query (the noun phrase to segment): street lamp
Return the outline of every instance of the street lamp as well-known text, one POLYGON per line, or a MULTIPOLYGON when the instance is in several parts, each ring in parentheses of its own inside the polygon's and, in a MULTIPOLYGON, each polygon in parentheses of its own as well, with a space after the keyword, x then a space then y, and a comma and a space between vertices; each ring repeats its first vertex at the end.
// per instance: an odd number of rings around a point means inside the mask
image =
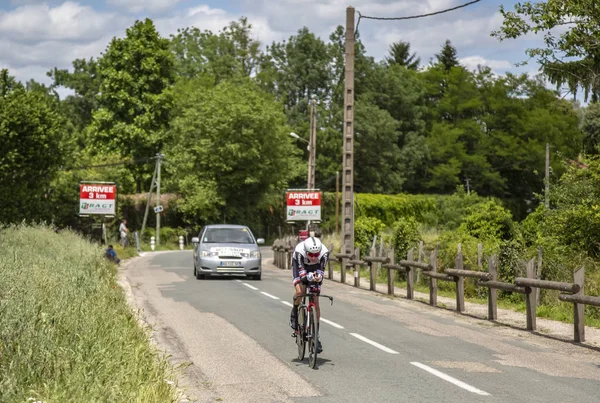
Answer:
POLYGON ((301 137, 295 133, 294 132, 290 132, 290 136, 297 139, 301 140, 309 144, 307 147, 307 150, 310 151, 310 143, 309 141, 301 137))

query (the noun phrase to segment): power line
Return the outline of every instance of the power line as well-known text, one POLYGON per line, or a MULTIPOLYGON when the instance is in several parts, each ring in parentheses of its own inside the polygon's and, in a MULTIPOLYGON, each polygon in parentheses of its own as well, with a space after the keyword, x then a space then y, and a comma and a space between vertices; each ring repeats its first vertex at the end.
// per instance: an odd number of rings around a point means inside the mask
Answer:
POLYGON ((384 17, 364 16, 357 10, 359 16, 355 32, 355 36, 358 32, 358 28, 361 19, 386 20, 394 20, 396 21, 401 20, 405 20, 422 18, 441 14, 457 10, 471 5, 479 2, 482 0, 472 0, 472 1, 450 8, 430 13, 425 14, 402 17, 384 17))

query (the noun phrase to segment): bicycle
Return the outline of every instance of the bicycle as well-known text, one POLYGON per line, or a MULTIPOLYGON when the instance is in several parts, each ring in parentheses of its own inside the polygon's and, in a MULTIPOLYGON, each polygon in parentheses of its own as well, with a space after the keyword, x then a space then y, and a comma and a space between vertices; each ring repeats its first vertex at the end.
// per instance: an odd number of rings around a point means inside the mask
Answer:
POLYGON ((296 331, 292 336, 296 338, 296 342, 298 349, 298 360, 304 360, 307 342, 309 346, 309 366, 314 369, 316 367, 317 355, 318 327, 316 311, 315 298, 322 297, 328 298, 333 306, 333 297, 322 294, 318 291, 312 289, 304 294, 295 298, 302 298, 302 302, 298 307, 298 325, 296 331), (309 300, 308 306, 306 303, 307 296, 309 300))

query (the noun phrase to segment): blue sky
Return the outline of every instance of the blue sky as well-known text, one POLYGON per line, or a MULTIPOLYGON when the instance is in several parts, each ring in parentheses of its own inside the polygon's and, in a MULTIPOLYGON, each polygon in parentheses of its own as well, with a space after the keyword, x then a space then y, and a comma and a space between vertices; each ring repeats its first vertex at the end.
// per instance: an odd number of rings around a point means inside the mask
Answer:
MULTIPOLYGON (((75 58, 98 57, 113 36, 123 36, 126 28, 137 19, 148 17, 154 20, 160 33, 167 37, 178 29, 190 26, 217 31, 231 21, 246 15, 255 28, 254 34, 264 45, 287 38, 305 26, 326 40, 336 26, 345 24, 345 8, 351 4, 364 15, 388 17, 426 13, 462 4, 467 0, 356 0, 351 2, 338 0, 121 0, 0 0, 0 68, 6 68, 21 81, 32 79, 48 83, 46 72, 54 67, 69 68, 75 58)), ((391 43, 400 40, 409 41, 414 51, 426 62, 438 51, 445 40, 450 39, 456 47, 462 63, 473 70, 479 64, 487 64, 500 75, 507 71, 533 73, 538 70, 535 63, 519 68, 514 67, 515 63, 525 60, 525 49, 541 45, 541 36, 501 42, 490 36, 490 32, 500 26, 502 19, 498 11, 501 4, 510 9, 517 0, 483 0, 462 10, 428 18, 405 21, 384 21, 362 20, 359 29, 368 53, 377 59, 384 57, 391 43)))

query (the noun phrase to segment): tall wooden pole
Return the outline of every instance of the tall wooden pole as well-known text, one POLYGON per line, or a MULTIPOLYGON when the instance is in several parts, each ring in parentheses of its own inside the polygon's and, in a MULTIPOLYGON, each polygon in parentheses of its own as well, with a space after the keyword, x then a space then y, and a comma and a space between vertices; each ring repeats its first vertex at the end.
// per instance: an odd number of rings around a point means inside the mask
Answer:
POLYGON ((315 189, 315 179, 316 157, 316 103, 315 99, 311 99, 311 108, 310 131, 310 136, 309 147, 310 151, 309 160, 309 172, 308 189, 315 189))
POLYGON ((342 198, 343 208, 342 215, 343 219, 342 230, 342 253, 351 255, 354 251, 354 202, 353 179, 353 163, 354 151, 353 147, 354 139, 354 78, 355 32, 354 28, 355 24, 355 9, 348 6, 346 14, 345 63, 344 113, 343 134, 343 155, 342 198))

